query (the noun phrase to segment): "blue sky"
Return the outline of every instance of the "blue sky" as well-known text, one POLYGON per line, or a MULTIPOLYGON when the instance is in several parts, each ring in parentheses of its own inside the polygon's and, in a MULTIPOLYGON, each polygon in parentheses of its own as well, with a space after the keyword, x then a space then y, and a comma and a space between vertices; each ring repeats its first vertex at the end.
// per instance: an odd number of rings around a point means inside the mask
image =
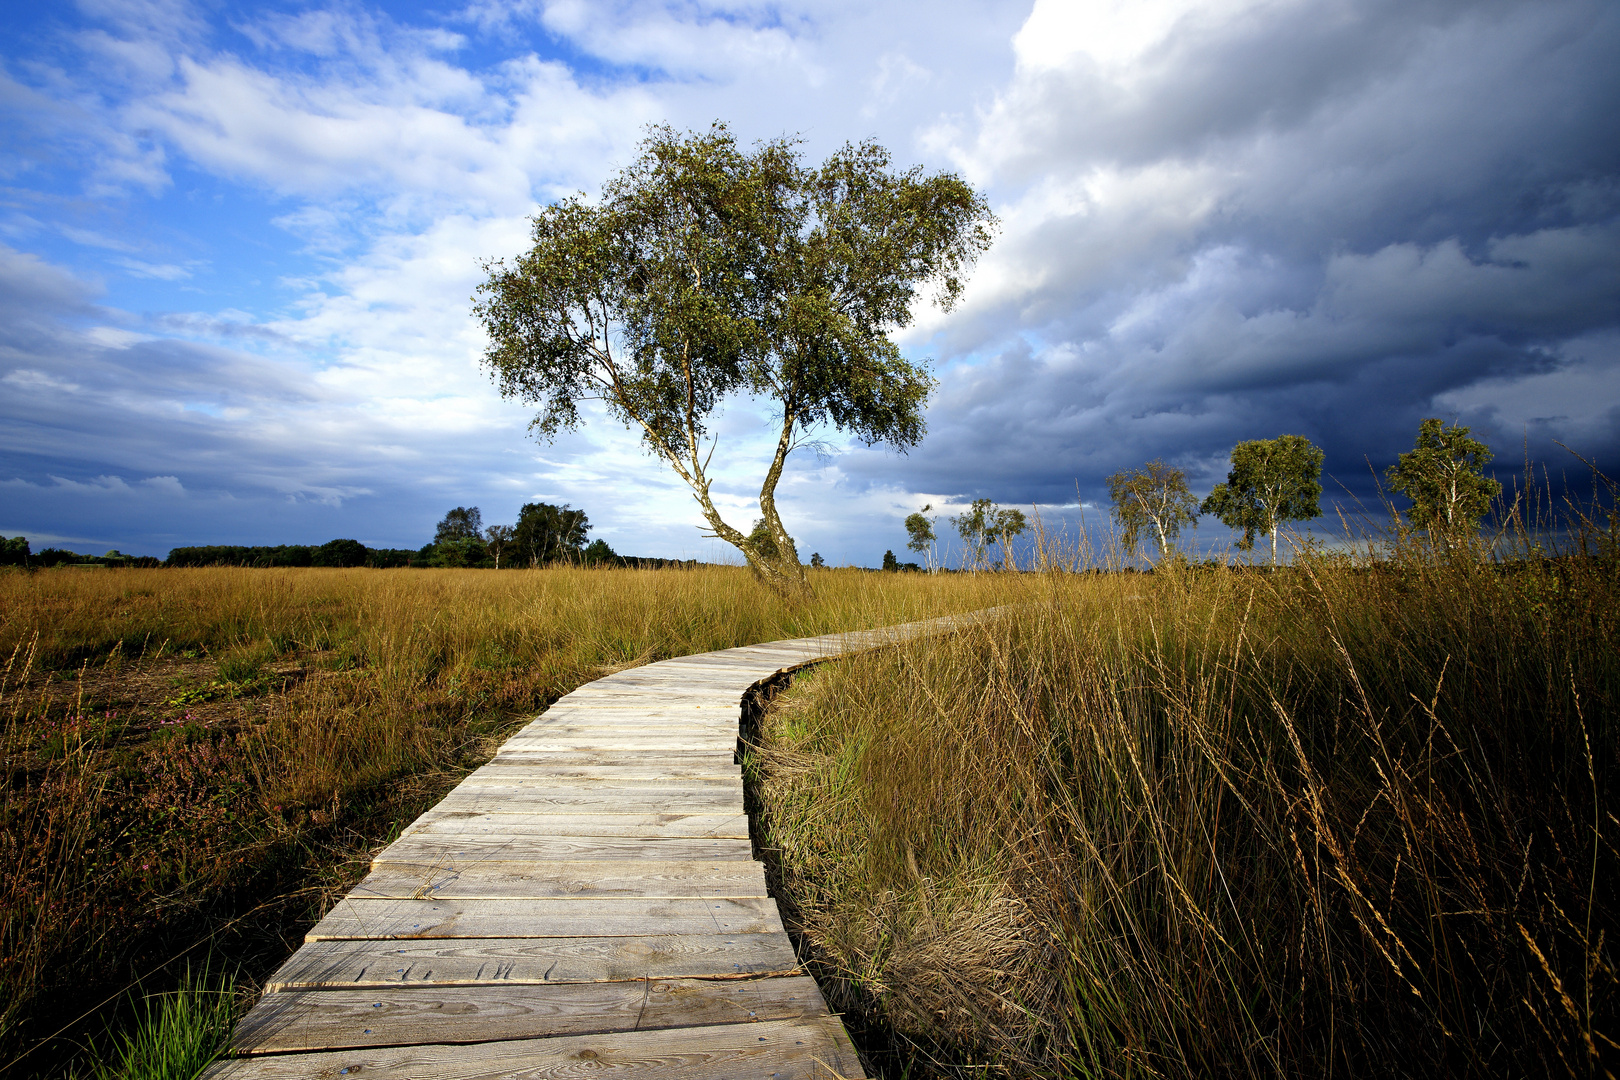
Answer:
MULTIPOLYGON (((1604 2, 1137 1, 1116 3, 453 2, 442 6, 91 1, 69 6, 7 5, 0 28, 0 532, 85 551, 162 553, 175 544, 313 542, 349 535, 373 546, 420 546, 449 506, 479 504, 487 522, 510 521, 523 501, 571 502, 621 552, 716 558, 689 497, 632 438, 599 418, 551 446, 526 438, 523 407, 500 400, 477 363, 483 344, 467 309, 482 259, 518 253, 537 204, 599 183, 631 158, 648 123, 698 129, 723 118, 746 140, 798 132, 813 160, 847 140, 876 136, 903 162, 960 171, 988 194, 1004 226, 961 306, 948 317, 926 310, 900 340, 940 376, 926 442, 904 457, 832 438, 832 454, 797 458, 783 484, 784 514, 804 550, 868 565, 905 541, 900 519, 926 501, 949 512, 977 496, 1072 516, 1077 499, 1097 503, 1107 474, 1158 457, 1184 467, 1199 494, 1223 477, 1232 443, 1293 431, 1323 445, 1334 484, 1362 496, 1430 414, 1470 423, 1511 471, 1529 454, 1562 469, 1560 440, 1612 469, 1620 454, 1620 7, 1604 2)), ((764 406, 739 400, 719 424, 725 510, 745 527, 769 440, 764 406)))

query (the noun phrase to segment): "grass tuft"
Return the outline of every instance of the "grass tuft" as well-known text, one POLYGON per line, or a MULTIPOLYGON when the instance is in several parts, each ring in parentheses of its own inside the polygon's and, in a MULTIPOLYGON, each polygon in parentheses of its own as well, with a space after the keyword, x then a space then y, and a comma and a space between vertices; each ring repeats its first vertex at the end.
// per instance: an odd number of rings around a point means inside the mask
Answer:
POLYGON ((92 1044, 90 1066, 80 1076, 85 1080, 192 1080, 226 1052, 238 1011, 238 997, 227 974, 211 974, 205 969, 197 973, 188 970, 177 989, 138 1001, 133 1021, 122 1030, 111 1031, 100 1044, 92 1044))

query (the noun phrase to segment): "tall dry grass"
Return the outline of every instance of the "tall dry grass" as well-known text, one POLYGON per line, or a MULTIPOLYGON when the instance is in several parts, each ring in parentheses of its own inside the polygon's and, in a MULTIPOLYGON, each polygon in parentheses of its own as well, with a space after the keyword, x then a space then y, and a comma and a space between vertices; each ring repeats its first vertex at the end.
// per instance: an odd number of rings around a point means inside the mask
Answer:
POLYGON ((1001 1071, 1018 1076, 1613 1076, 1620 1055, 1614 936, 1620 931, 1614 787, 1620 765, 1620 565, 1611 546, 1556 559, 1437 558, 1412 545, 1355 557, 1309 552, 1278 573, 1175 567, 1152 574, 1044 574, 995 578, 1017 614, 954 636, 842 661, 801 678, 764 718, 749 764, 791 919, 835 1006, 868 1026, 894 1071, 1001 1071))
POLYGON ((537 708, 604 672, 665 657, 790 636, 869 627, 976 607, 977 582, 852 572, 818 572, 816 601, 787 607, 742 569, 473 571, 263 570, 62 570, 0 574, 0 866, 0 1071, 32 1072, 61 1062, 75 1039, 96 1033, 136 982, 156 993, 213 950, 250 973, 277 964, 327 900, 359 876, 370 850, 432 803, 537 708))

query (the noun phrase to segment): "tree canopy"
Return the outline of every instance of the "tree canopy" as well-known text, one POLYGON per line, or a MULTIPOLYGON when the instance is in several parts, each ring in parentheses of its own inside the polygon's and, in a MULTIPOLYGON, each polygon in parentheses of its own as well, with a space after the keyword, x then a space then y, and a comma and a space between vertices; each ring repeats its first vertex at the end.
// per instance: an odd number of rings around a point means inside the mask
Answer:
POLYGON ((823 426, 845 431, 866 443, 907 449, 924 436, 923 406, 934 385, 925 363, 907 360, 887 335, 910 322, 919 291, 932 284, 934 301, 948 310, 962 294, 965 272, 990 243, 993 220, 983 197, 955 174, 892 170, 889 153, 874 142, 846 145, 815 169, 802 164, 795 140, 782 138, 741 149, 724 123, 683 135, 666 126, 651 129, 636 161, 606 182, 597 202, 578 196, 547 206, 533 218, 532 247, 513 262, 490 261, 473 308, 490 337, 484 360, 504 395, 538 407, 531 429, 546 440, 581 423, 580 403, 598 401, 688 484, 711 533, 736 546, 765 580, 786 593, 807 589, 795 546, 776 509, 775 492, 788 455, 823 426), (771 400, 776 441, 760 487, 758 507, 772 546, 726 522, 711 497, 712 416, 734 394, 771 400))
POLYGON ((1003 567, 1007 564, 1009 554, 1006 544, 1027 529, 1026 517, 1017 508, 1001 508, 989 499, 974 500, 967 512, 953 517, 952 521, 967 548, 972 566, 977 567, 988 562, 988 550, 1000 543, 1003 548, 1003 567))
POLYGON ((1483 475, 1484 468, 1494 456, 1488 446, 1470 437, 1470 428, 1453 423, 1448 427, 1439 417, 1422 419, 1413 451, 1400 454, 1397 463, 1385 472, 1391 488, 1413 501, 1407 516, 1415 529, 1427 531, 1432 541, 1445 549, 1465 541, 1477 528, 1479 522, 1501 491, 1500 483, 1483 475))
POLYGON ((445 517, 439 522, 433 543, 438 544, 462 540, 480 540, 482 525, 481 510, 477 507, 455 507, 446 513, 445 517))
POLYGON ((1321 474, 1324 452, 1300 435, 1283 435, 1274 439, 1239 442, 1231 453, 1232 466, 1226 482, 1216 486, 1200 506, 1201 512, 1213 514, 1231 528, 1244 530, 1238 547, 1250 551, 1258 534, 1270 535, 1272 562, 1276 564, 1278 533, 1283 522, 1310 520, 1320 516, 1321 474))
POLYGON ((543 566, 553 562, 579 560, 590 528, 586 511, 571 508, 568 504, 527 503, 521 509, 507 548, 519 565, 543 566))
POLYGON ((932 519, 926 516, 932 509, 931 504, 927 504, 918 511, 911 514, 905 519, 904 524, 908 534, 908 549, 925 555, 930 573, 934 572, 933 546, 936 540, 932 519))
POLYGON ((1138 469, 1118 472, 1107 479, 1114 517, 1123 529, 1122 541, 1128 551, 1136 551, 1143 531, 1151 527, 1155 533, 1162 556, 1168 556, 1183 527, 1196 525, 1199 503, 1189 490, 1184 472, 1155 460, 1138 469))

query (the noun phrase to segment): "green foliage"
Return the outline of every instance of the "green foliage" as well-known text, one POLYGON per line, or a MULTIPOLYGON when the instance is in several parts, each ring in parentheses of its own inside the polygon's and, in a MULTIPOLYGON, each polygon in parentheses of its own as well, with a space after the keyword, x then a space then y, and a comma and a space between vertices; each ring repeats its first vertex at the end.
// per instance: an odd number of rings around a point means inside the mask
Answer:
POLYGON ((478 538, 461 537, 438 542, 432 545, 433 555, 431 561, 432 565, 447 568, 464 568, 475 567, 484 562, 487 552, 483 542, 478 538))
POLYGON ((824 568, 826 564, 824 559, 818 551, 811 554, 810 565, 814 568, 824 568))
POLYGON ((1203 513, 1214 514, 1229 527, 1244 532, 1238 547, 1250 551, 1258 534, 1270 534, 1273 564, 1277 562, 1277 537, 1282 522, 1313 520, 1320 515, 1321 471, 1325 453, 1302 436, 1285 435, 1272 439, 1240 442, 1233 448, 1227 482, 1217 485, 1199 507, 1203 513))
POLYGON ((881 570, 888 572, 897 572, 899 569, 899 563, 892 550, 886 550, 883 557, 882 561, 881 570))
POLYGON ((972 565, 976 567, 987 562, 989 549, 998 544, 1003 544, 1004 564, 1008 555, 1005 545, 1026 530, 1027 522, 1021 511, 1014 508, 1000 508, 989 499, 979 499, 972 503, 967 513, 953 517, 952 521, 969 550, 972 565))
POLYGON ((445 517, 438 524, 434 540, 436 545, 459 540, 480 540, 482 525, 481 513, 478 507, 455 507, 446 513, 445 517))
POLYGON ((583 559, 586 565, 598 565, 604 563, 611 563, 617 561, 617 556, 613 549, 605 540, 598 539, 591 542, 583 551, 583 559))
POLYGON ((510 546, 514 565, 542 566, 561 561, 578 561, 589 527, 586 511, 572 509, 568 504, 528 503, 521 508, 510 546))
MULTIPOLYGON (((337 539, 316 547, 305 545, 249 546, 229 545, 213 545, 178 547, 171 550, 163 565, 174 567, 230 566, 263 568, 324 566, 337 567, 370 566, 380 568, 407 566, 431 556, 430 549, 426 555, 406 549, 371 549, 352 539, 337 539)), ((135 565, 143 565, 138 558, 135 565)))
POLYGON ((1461 542, 1477 529, 1478 523, 1501 492, 1501 483, 1484 477, 1483 468, 1494 456, 1487 445, 1469 437, 1470 427, 1454 424, 1447 426, 1439 418, 1422 419, 1414 450, 1401 454, 1396 465, 1390 467, 1385 474, 1391 488, 1413 501, 1407 516, 1415 529, 1427 531, 1430 538, 1446 548, 1461 542))
POLYGON ((367 564, 368 549, 354 539, 335 539, 322 545, 312 553, 311 565, 322 567, 357 567, 367 564))
POLYGON ((1160 460, 1155 460, 1139 469, 1118 472, 1107 479, 1115 519, 1123 528, 1122 545, 1129 553, 1136 550, 1143 530, 1150 527, 1155 531, 1162 556, 1169 556, 1183 526, 1196 526, 1199 504, 1188 488, 1184 471, 1167 466, 1160 460))
POLYGON ((0 537, 0 566, 9 565, 27 566, 31 552, 29 543, 26 537, 18 536, 13 538, 0 537))
POLYGON ((936 302, 948 309, 960 295, 967 266, 989 245, 992 220, 983 197, 954 175, 891 171, 889 154, 874 143, 844 146, 817 169, 803 166, 793 140, 777 139, 744 151, 723 123, 704 133, 681 134, 666 126, 651 129, 636 161, 605 184, 598 202, 576 196, 544 208, 533 220, 533 246, 513 264, 490 262, 473 309, 490 337, 485 359, 503 394, 540 407, 531 426, 542 439, 579 424, 578 402, 597 400, 691 486, 712 533, 739 548, 765 580, 781 591, 803 591, 796 551, 776 512, 774 496, 786 457, 811 429, 824 425, 850 432, 868 444, 914 445, 924 434, 923 407, 933 385, 925 366, 906 360, 887 333, 910 322, 920 287, 936 283, 936 302), (770 398, 779 410, 779 438, 760 490, 759 506, 773 546, 770 550, 724 521, 709 496, 709 422, 724 400, 738 393, 770 398))
POLYGON ((85 1080, 192 1080, 227 1050, 237 1011, 236 997, 229 977, 188 973, 178 990, 145 1000, 131 1030, 111 1034, 105 1044, 92 1047, 95 1059, 85 1080))

